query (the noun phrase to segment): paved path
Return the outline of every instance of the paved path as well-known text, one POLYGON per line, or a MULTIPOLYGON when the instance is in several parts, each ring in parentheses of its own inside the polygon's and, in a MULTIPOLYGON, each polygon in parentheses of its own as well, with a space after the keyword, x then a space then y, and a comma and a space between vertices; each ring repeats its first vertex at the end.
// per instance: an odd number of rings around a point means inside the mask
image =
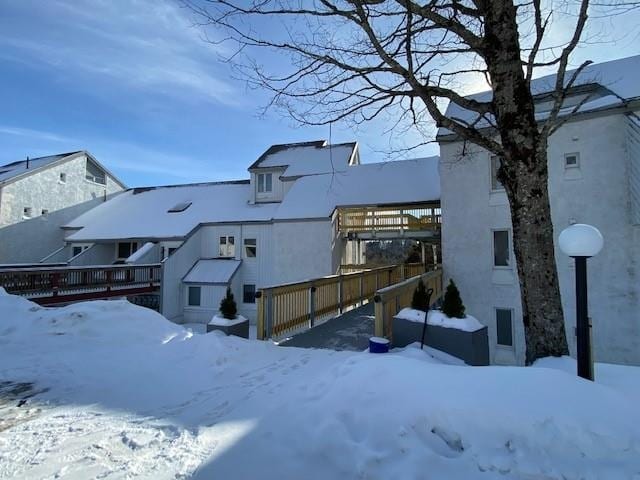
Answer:
POLYGON ((340 316, 331 319, 311 329, 296 335, 289 339, 280 343, 281 346, 289 346, 307 348, 321 348, 335 350, 363 351, 367 349, 369 338, 374 335, 374 303, 370 303, 347 312, 340 316))

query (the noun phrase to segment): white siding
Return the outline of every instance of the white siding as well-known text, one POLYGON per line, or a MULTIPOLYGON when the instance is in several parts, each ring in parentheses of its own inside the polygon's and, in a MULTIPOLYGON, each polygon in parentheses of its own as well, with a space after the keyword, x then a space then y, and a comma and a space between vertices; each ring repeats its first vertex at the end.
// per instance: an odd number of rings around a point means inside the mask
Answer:
MULTIPOLYGON (((597 360, 615 362, 640 364, 640 282, 638 269, 640 261, 640 228, 632 224, 630 209, 629 168, 626 151, 628 126, 625 115, 611 115, 567 123, 550 139, 548 156, 550 181, 549 186, 555 237, 572 222, 592 224, 601 230, 605 239, 605 247, 599 255, 589 261, 590 314, 593 319, 594 352, 597 360), (564 167, 564 153, 580 153, 580 169, 569 171, 564 167)), ((468 312, 489 326, 492 360, 496 363, 522 363, 524 359, 524 338, 518 279, 515 269, 494 269, 492 265, 492 229, 511 229, 510 215, 505 193, 490 193, 489 153, 477 148, 466 149, 467 154, 461 159, 462 143, 441 144, 442 211, 443 215, 442 238, 443 259, 445 278, 453 277, 459 287, 468 312), (513 308, 515 349, 504 349, 495 345, 495 308, 513 308)), ((573 261, 555 249, 570 349, 575 350, 574 328, 575 323, 574 276, 573 261)))

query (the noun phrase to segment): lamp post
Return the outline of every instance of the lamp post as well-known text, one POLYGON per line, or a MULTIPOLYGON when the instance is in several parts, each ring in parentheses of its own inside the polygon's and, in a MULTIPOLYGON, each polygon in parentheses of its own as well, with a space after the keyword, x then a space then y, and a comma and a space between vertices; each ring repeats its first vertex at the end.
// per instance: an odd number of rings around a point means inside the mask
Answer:
POLYGON ((603 247, 604 241, 602 236, 598 229, 590 225, 582 224, 574 224, 562 231, 559 237, 559 247, 567 255, 575 259, 576 290, 576 325, 577 347, 577 370, 578 376, 590 380, 594 380, 593 363, 591 349, 591 339, 588 315, 587 270, 587 259, 598 254, 603 247))

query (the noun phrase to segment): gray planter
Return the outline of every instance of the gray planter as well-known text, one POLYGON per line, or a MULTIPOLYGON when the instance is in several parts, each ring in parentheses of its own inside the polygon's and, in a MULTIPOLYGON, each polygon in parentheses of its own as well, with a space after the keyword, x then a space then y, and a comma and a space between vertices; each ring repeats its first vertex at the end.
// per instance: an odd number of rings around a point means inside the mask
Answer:
POLYGON ((249 338, 249 320, 242 317, 239 321, 235 321, 229 325, 216 325, 209 323, 206 329, 207 333, 216 330, 222 331, 227 335, 233 335, 244 338, 249 338))
MULTIPOLYGON (((459 358, 469 365, 480 366, 489 365, 489 359, 488 330, 486 326, 476 331, 472 332, 432 325, 427 325, 425 336, 425 345, 459 358)), ((393 325, 393 347, 404 347, 412 343, 421 341, 423 324, 400 318, 394 316, 393 325)))

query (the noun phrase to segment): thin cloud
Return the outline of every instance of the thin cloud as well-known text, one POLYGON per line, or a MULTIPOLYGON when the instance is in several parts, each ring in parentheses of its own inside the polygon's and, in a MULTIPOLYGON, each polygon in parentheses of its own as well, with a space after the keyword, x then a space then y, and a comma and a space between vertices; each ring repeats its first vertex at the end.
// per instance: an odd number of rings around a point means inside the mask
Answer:
POLYGON ((167 1, 159 0, 122 0, 116 1, 59 0, 46 2, 25 1, 4 6, 14 15, 4 15, 4 19, 13 18, 24 19, 25 25, 0 22, 3 33, 0 43, 6 51, 3 58, 19 57, 21 61, 36 66, 54 69, 57 76, 82 85, 90 92, 98 82, 116 82, 125 88, 149 91, 199 101, 205 101, 226 105, 238 105, 240 101, 234 87, 225 80, 226 72, 218 60, 219 47, 204 42, 198 30, 192 27, 186 11, 167 1), (89 82, 78 82, 78 74, 92 78, 89 82))
POLYGON ((17 127, 2 125, 0 125, 0 134, 24 137, 41 140, 57 142, 75 142, 75 140, 68 137, 62 136, 55 133, 38 130, 17 127))

